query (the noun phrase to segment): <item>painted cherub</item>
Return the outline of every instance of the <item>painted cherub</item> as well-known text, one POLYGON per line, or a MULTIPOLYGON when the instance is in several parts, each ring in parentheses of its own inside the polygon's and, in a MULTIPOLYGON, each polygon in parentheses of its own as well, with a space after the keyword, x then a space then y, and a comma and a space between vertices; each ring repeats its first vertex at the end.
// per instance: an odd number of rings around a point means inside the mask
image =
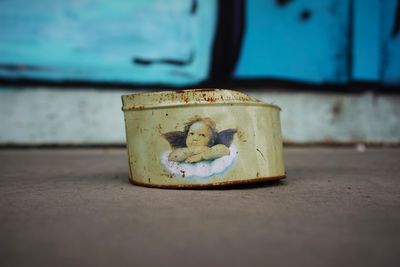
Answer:
POLYGON ((218 132, 216 129, 216 123, 210 118, 202 118, 198 116, 195 116, 186 123, 183 131, 176 131, 163 134, 163 135, 170 144, 173 150, 168 157, 168 161, 195 163, 204 160, 213 160, 230 154, 229 146, 231 145, 234 135, 237 131, 236 129, 229 129, 218 132))

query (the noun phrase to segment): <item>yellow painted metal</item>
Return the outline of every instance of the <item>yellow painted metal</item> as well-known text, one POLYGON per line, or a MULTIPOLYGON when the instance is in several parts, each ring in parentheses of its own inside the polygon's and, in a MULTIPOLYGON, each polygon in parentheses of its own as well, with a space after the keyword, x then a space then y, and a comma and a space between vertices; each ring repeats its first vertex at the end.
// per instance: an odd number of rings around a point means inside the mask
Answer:
POLYGON ((285 177, 282 148, 282 139, 279 113, 281 109, 275 105, 267 104, 239 92, 230 90, 197 89, 187 90, 126 95, 122 97, 125 120, 130 176, 130 181, 136 184, 160 187, 203 187, 256 182, 260 181, 281 179, 285 177))

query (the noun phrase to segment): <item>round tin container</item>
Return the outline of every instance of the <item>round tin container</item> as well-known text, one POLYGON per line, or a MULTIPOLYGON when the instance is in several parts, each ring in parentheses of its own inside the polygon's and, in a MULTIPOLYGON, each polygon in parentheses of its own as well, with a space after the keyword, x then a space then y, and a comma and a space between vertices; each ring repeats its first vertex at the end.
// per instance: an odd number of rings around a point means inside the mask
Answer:
POLYGON ((122 96, 123 108, 124 112, 129 163, 129 180, 134 184, 153 187, 174 188, 212 187, 236 184, 245 184, 285 178, 280 120, 280 107, 265 103, 237 91, 214 89, 197 89, 193 90, 172 91, 126 95, 122 96))

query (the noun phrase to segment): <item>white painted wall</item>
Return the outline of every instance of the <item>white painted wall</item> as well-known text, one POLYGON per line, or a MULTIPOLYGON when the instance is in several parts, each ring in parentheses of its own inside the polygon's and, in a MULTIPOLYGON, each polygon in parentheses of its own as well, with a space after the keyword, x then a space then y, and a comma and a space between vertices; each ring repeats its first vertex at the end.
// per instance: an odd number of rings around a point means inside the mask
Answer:
MULTIPOLYGON (((0 144, 121 144, 125 142, 124 124, 120 98, 121 94, 128 94, 134 92, 125 90, 110 90, 50 88, 24 88, 2 87, 0 91, 0 144)), ((299 143, 322 142, 366 142, 399 144, 400 140, 400 95, 375 95, 370 93, 360 94, 319 93, 299 92, 274 92, 258 90, 242 91, 267 102, 277 104, 282 108, 281 118, 284 140, 299 143)))

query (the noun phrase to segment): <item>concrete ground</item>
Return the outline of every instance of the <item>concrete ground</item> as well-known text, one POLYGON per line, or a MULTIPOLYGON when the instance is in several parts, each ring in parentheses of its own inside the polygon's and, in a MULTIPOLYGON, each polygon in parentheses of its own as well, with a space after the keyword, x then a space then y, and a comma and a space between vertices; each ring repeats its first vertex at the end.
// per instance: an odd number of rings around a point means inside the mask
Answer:
POLYGON ((122 149, 106 149, 0 150, 0 266, 400 266, 400 149, 368 149, 362 153, 350 148, 286 148, 285 153, 288 179, 263 185, 217 190, 171 190, 153 189, 135 186, 128 183, 126 152, 122 149))

